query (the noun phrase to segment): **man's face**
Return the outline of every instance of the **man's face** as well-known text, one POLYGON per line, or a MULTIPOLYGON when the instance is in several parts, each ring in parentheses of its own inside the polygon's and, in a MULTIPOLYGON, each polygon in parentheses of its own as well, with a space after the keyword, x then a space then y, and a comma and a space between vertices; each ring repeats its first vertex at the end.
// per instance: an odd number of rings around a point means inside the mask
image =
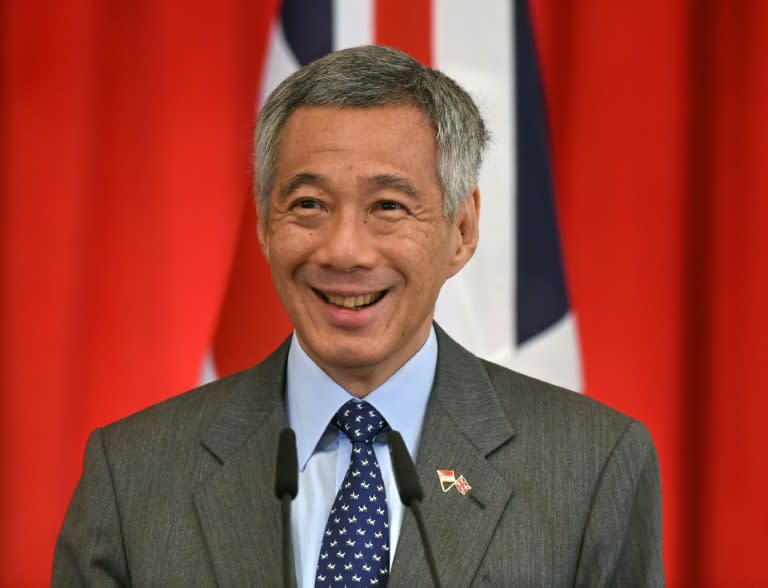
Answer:
POLYGON ((436 299, 444 281, 461 269, 473 253, 477 239, 478 195, 475 191, 450 223, 443 215, 442 193, 437 174, 434 131, 421 112, 409 105, 366 108, 307 107, 295 111, 286 122, 279 146, 268 221, 259 223, 260 242, 271 268, 273 280, 303 347, 320 367, 353 395, 364 396, 402 366, 424 344, 430 328, 436 299))

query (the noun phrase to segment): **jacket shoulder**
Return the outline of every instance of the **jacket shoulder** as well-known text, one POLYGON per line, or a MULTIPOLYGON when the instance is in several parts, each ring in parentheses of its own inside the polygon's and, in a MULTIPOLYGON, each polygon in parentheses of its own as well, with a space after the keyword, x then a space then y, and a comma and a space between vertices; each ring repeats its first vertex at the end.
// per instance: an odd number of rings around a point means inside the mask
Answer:
POLYGON ((654 449, 649 433, 642 423, 604 404, 584 395, 523 374, 485 360, 480 360, 502 406, 515 429, 524 438, 533 438, 538 442, 555 443, 555 447, 561 444, 586 443, 597 450, 609 451, 625 436, 634 439, 631 443, 642 453, 654 449))
POLYGON ((218 419, 231 413, 249 414, 255 411, 269 410, 281 402, 284 383, 286 359, 289 345, 289 339, 267 358, 256 366, 200 386, 151 406, 107 426, 102 429, 105 440, 123 441, 127 436, 136 439, 151 439, 158 436, 170 441, 185 438, 197 441, 218 419))
POLYGON ((155 433, 198 436, 220 411, 234 390, 251 380, 254 368, 246 370, 200 386, 167 399, 105 426, 101 430, 105 440, 119 439, 126 436, 137 438, 145 438, 155 433))

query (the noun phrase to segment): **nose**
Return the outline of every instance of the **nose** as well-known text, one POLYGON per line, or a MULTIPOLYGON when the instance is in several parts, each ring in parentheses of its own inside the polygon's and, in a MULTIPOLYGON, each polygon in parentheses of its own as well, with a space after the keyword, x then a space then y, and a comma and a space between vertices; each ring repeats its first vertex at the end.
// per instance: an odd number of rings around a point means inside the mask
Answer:
POLYGON ((322 234, 315 252, 315 259, 320 265, 344 271, 373 267, 376 260, 376 253, 374 239, 370 230, 370 226, 363 213, 338 211, 321 230, 322 234))

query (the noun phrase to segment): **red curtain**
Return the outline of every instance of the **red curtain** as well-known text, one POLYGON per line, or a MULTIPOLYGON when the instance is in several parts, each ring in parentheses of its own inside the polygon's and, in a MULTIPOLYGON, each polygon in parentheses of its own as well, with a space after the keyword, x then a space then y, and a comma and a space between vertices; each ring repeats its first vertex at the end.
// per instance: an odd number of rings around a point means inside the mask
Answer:
POLYGON ((550 117, 555 176, 569 284, 580 328, 587 393, 647 422, 660 452, 664 501, 666 561, 670 586, 751 586, 768 584, 768 499, 768 442, 761 425, 768 410, 768 396, 763 391, 768 359, 768 53, 768 4, 758 1, 701 0, 636 2, 531 0, 531 4, 550 117))
MULTIPOLYGON (((232 258, 243 259, 236 249, 255 228, 250 210, 250 138, 269 25, 273 20, 277 1, 102 2, 95 0, 56 2, 19 1, 2 4, 2 67, 0 251, 2 256, 0 297, 0 427, 2 475, 0 494, 0 586, 48 585, 54 540, 80 470, 85 439, 91 429, 196 385, 218 321, 218 310, 226 294, 232 258)), ((261 273, 260 343, 272 348, 288 329, 283 315, 272 312, 276 304, 266 275, 261 273)))

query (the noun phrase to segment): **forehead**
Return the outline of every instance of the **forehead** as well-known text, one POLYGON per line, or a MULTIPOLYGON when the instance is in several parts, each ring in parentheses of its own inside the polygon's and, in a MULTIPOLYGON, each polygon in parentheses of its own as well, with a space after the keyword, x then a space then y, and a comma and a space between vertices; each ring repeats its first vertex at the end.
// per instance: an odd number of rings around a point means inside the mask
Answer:
POLYGON ((277 151, 277 163, 278 173, 288 167, 307 164, 307 160, 323 160, 333 157, 342 157, 350 161, 361 159, 384 161, 400 164, 410 161, 422 165, 436 166, 436 147, 435 130, 425 115, 414 106, 406 105, 345 108, 322 106, 301 107, 292 113, 284 125, 277 151))

